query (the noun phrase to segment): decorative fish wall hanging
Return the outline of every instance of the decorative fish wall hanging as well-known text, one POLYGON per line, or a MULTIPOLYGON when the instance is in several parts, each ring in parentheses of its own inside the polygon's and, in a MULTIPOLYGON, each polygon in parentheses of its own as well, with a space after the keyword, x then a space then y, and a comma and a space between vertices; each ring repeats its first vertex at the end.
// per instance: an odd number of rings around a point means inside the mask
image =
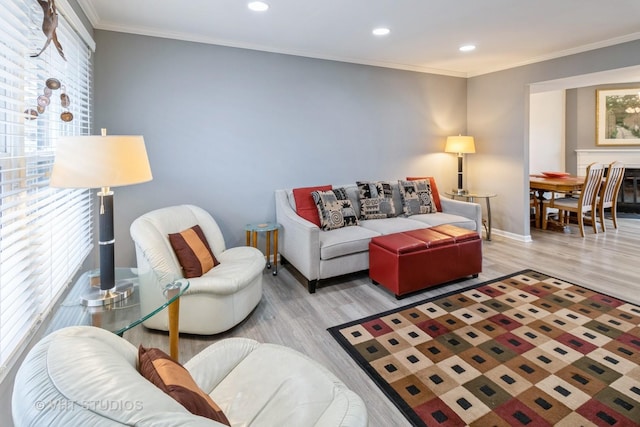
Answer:
POLYGON ((43 15, 42 30, 47 38, 46 42, 40 52, 30 57, 38 57, 49 45, 53 41, 54 44, 62 58, 66 60, 63 51, 63 49, 57 37, 56 31, 58 24, 58 16, 54 0, 50 0, 46 1, 42 0, 37 0, 43 10, 43 15))

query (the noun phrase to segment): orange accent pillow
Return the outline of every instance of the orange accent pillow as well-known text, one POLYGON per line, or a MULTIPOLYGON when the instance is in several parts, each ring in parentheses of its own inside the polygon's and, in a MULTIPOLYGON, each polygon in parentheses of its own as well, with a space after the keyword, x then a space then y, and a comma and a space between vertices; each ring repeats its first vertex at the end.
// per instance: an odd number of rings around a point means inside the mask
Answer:
POLYGON ((293 194, 296 205, 296 213, 301 217, 313 223, 319 227, 321 226, 320 220, 316 204, 311 194, 314 191, 328 191, 332 189, 332 185, 324 185, 321 186, 297 188, 293 189, 293 194))
POLYGON ((198 386, 193 378, 186 369, 161 350, 156 348, 145 348, 140 344, 138 356, 140 374, 182 405, 193 414, 205 417, 226 425, 230 425, 229 420, 217 404, 198 386))
POLYGON ((183 269, 183 274, 185 278, 192 278, 201 276, 219 264, 212 251, 200 226, 196 225, 179 233, 169 234, 170 243, 183 269))
POLYGON ((427 179, 430 181, 430 185, 435 205, 438 212, 442 212, 442 209, 438 190, 435 181, 436 180, 432 177, 406 177, 406 180, 410 181, 417 180, 423 180, 427 179))

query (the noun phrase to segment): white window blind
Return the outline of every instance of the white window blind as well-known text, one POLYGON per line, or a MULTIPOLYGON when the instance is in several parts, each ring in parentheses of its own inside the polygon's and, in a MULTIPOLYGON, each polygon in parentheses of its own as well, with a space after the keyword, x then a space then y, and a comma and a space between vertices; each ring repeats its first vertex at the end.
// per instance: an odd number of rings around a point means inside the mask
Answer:
POLYGON ((29 57, 40 51, 46 40, 41 28, 43 12, 37 1, 0 0, 2 11, 0 15, 0 378, 30 339, 42 320, 52 308, 60 294, 92 249, 92 200, 89 190, 65 190, 49 188, 49 181, 57 138, 62 135, 89 135, 91 120, 91 51, 60 11, 57 36, 63 48, 66 62, 59 54, 53 43, 37 58, 29 57), (38 96, 45 95, 47 79, 55 79, 63 86, 50 90, 49 103, 34 119, 28 119, 25 110, 38 110, 38 96), (69 98, 70 104, 66 109, 60 97, 64 92, 69 98), (60 114, 71 112, 73 120, 63 121, 60 114))

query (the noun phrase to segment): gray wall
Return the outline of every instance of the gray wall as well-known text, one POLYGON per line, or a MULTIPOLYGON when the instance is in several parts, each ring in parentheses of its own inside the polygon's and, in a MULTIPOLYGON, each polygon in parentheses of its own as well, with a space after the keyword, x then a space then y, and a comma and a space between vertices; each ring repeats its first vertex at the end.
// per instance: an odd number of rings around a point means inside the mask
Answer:
MULTIPOLYGON (((518 238, 525 238, 530 234, 528 213, 528 119, 529 85, 534 83, 632 66, 640 64, 640 40, 627 43, 475 77, 468 79, 468 116, 467 131, 476 138, 477 153, 468 157, 466 173, 470 180, 477 183, 476 187, 497 193, 498 197, 492 201, 494 227, 506 234, 518 238)), ((593 128, 581 127, 579 131, 574 130, 578 139, 583 132, 593 132, 593 128)), ((577 99, 572 103, 577 106, 577 99)), ((567 162, 572 160, 567 155, 567 162)))
POLYGON ((244 245, 244 224, 275 220, 274 189, 300 186, 352 183, 359 179, 396 179, 415 174, 433 174, 443 189, 455 187, 456 158, 443 152, 446 135, 466 132, 466 79, 411 72, 104 31, 96 31, 94 134, 104 127, 111 134, 140 134, 144 136, 154 177, 149 183, 115 189, 116 264, 122 266, 135 264, 135 255, 128 228, 136 217, 150 210, 179 203, 193 203, 209 211, 219 223, 229 246, 244 245))
MULTIPOLYGON (((442 153, 446 135, 466 132, 476 137, 477 153, 466 157, 465 175, 470 187, 499 194, 492 202, 494 228, 507 236, 526 240, 530 234, 528 216, 528 117, 529 85, 541 82, 640 64, 640 40, 467 79, 433 75, 96 30, 94 134, 105 126, 111 134, 144 134, 155 179, 150 183, 116 189, 116 264, 129 266, 136 260, 128 232, 131 221, 148 210, 179 203, 194 203, 210 211, 221 225, 229 246, 244 244, 244 223, 275 219, 273 191, 278 188, 330 183, 342 184, 361 179, 397 179, 409 174, 433 174, 443 189, 455 187, 455 156, 442 153)), ((574 150, 585 132, 591 134, 593 127, 577 123, 573 130, 568 129, 567 162, 575 160, 574 150)), ((582 109, 579 100, 568 97, 568 115, 572 106, 582 109)))

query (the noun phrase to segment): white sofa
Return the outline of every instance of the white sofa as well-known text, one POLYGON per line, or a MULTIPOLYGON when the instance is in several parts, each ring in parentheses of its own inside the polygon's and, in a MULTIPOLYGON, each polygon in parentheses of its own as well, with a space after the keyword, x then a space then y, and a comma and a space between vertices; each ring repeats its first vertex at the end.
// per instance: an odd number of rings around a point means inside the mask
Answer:
MULTIPOLYGON (((297 214, 293 189, 280 189, 275 191, 275 202, 277 222, 281 224, 282 230, 280 237, 279 250, 284 262, 289 263, 304 277, 309 292, 314 293, 320 280, 369 269, 368 245, 372 237, 445 224, 451 224, 482 233, 482 212, 479 204, 449 199, 444 197, 440 198, 442 212, 414 215, 407 217, 401 215, 393 218, 366 220, 360 220, 360 225, 325 231, 297 214)), ((355 183, 347 185, 333 185, 334 188, 341 187, 345 188, 356 212, 360 211, 358 188, 355 183)), ((396 212, 402 212, 402 200, 396 183, 393 188, 393 201, 396 212)))
MULTIPOLYGON (((59 330, 45 337, 30 352, 17 372, 12 399, 13 420, 16 427, 31 426, 148 426, 153 427, 172 426, 224 426, 219 423, 190 413, 180 404, 138 373, 138 349, 122 338, 105 330, 87 326, 77 326, 59 330)), ((356 427, 367 425, 367 412, 363 400, 325 368, 305 355, 283 346, 264 344, 245 338, 230 338, 215 342, 184 364, 200 388, 218 404, 233 426, 283 427, 332 426, 356 427)))
MULTIPOLYGON (((200 226, 215 256, 220 264, 201 276, 189 279, 189 288, 180 300, 179 332, 206 335, 220 333, 233 327, 246 318, 261 301, 263 273, 266 262, 263 253, 256 248, 245 246, 227 248, 219 226, 209 213, 201 208, 191 205, 179 205, 153 210, 134 220, 130 228, 130 234, 135 244, 141 304, 143 312, 150 312, 164 303, 166 299, 163 293, 164 286, 183 276, 182 269, 168 238, 169 233, 177 233, 195 225, 200 226)), ((169 328, 167 310, 145 320, 144 325, 148 328, 167 331, 169 328)))

